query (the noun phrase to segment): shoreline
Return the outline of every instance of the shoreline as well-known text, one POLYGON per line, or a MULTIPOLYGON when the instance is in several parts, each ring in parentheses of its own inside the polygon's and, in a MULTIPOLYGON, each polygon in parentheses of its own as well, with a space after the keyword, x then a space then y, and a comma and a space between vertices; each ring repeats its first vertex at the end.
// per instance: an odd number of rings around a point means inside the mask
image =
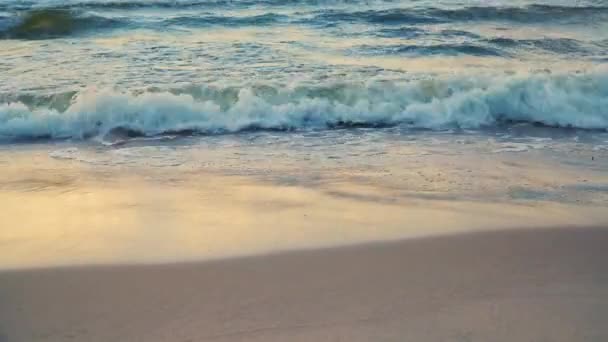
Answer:
MULTIPOLYGON (((511 146, 497 141, 492 144, 481 138, 444 135, 426 135, 404 140, 389 134, 375 141, 374 134, 350 134, 343 137, 331 136, 313 147, 315 137, 256 135, 255 144, 249 144, 247 137, 219 138, 213 141, 197 140, 188 144, 172 143, 98 147, 69 143, 2 151, 0 156, 0 204, 8 214, 0 217, 0 226, 13 228, 0 230, 0 269, 81 264, 156 263, 222 258, 280 251, 344 245, 513 227, 596 226, 608 222, 605 205, 608 201, 606 159, 591 161, 591 147, 565 156, 554 150, 533 150, 519 153, 494 153, 493 149, 511 146), (355 146, 338 144, 344 139, 353 140, 355 146)), ((518 142, 508 148, 519 149, 522 142, 518 142)))
POLYGON ((260 341, 334 341, 401 341, 405 340, 446 341, 599 341, 608 339, 608 328, 600 321, 608 315, 608 249, 608 229, 596 227, 521 229, 468 233, 394 241, 196 262, 149 265, 84 266, 4 271, 0 275, 0 341, 260 341))

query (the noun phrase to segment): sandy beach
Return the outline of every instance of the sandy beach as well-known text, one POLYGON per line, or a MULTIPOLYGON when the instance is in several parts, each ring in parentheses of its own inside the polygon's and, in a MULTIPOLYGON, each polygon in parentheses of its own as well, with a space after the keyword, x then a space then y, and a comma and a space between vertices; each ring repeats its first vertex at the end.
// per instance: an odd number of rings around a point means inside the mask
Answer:
POLYGON ((46 268, 0 272, 0 342, 37 341, 499 341, 608 341, 608 328, 605 323, 608 316, 608 230, 601 228, 571 228, 525 229, 412 239, 395 242, 293 252, 193 263, 148 265, 46 268))

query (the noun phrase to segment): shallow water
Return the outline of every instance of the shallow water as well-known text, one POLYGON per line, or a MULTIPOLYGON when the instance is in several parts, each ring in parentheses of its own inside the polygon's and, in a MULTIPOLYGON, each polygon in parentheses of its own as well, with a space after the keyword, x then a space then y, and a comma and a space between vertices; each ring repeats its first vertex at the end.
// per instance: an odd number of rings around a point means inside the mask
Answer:
POLYGON ((608 138, 605 133, 557 132, 550 128, 536 129, 532 138, 528 128, 495 133, 406 131, 396 128, 359 128, 310 132, 254 132, 203 137, 138 138, 111 145, 95 142, 50 142, 30 144, 11 144, 0 147, 0 227, 0 269, 82 264, 150 263, 218 258, 299 249, 508 228, 582 226, 603 226, 608 220, 605 208, 608 201, 608 138))

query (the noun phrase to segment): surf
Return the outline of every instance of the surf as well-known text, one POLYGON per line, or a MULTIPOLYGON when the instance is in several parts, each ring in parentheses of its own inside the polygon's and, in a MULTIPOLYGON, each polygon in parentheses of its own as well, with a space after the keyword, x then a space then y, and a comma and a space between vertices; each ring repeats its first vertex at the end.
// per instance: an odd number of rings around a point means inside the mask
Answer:
POLYGON ((34 98, 11 101, 6 97, 0 107, 0 137, 7 139, 45 138, 50 139, 88 139, 95 136, 125 132, 132 136, 150 136, 183 132, 202 134, 216 134, 235 133, 251 130, 276 130, 293 131, 311 129, 330 129, 350 127, 382 127, 399 125, 414 128, 437 130, 454 128, 481 129, 519 122, 565 128, 608 130, 608 74, 605 70, 591 73, 506 75, 459 77, 402 82, 376 82, 341 84, 335 83, 313 86, 304 84, 287 87, 266 85, 235 87, 204 85, 161 91, 151 91, 138 94, 107 89, 86 91, 62 96, 64 103, 55 98, 53 104, 34 98))

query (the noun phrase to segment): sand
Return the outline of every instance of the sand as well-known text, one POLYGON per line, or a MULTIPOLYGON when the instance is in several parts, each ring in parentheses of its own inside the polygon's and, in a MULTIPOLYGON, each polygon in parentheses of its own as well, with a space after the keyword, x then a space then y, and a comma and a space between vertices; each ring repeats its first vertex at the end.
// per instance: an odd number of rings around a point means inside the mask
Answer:
POLYGON ((608 228, 523 229, 412 239, 400 241, 179 264, 69 267, 0 272, 0 342, 67 341, 434 341, 608 341, 608 228))
MULTIPOLYGON (((91 147, 81 144, 65 149, 71 144, 22 146, 0 150, 0 270, 99 264, 167 263, 204 260, 247 255, 434 236, 464 232, 498 230, 516 227, 599 226, 608 223, 608 187, 608 157, 593 165, 581 160, 581 152, 562 163, 547 151, 528 155, 500 153, 480 155, 467 144, 445 143, 439 152, 429 155, 421 153, 432 146, 414 144, 397 144, 383 157, 354 158, 348 162, 322 157, 311 161, 281 157, 263 163, 241 159, 265 155, 274 145, 234 149, 170 146, 91 147), (185 165, 162 167, 152 165, 160 161, 170 163, 184 159, 185 165), (52 158, 61 152, 78 160, 52 158), (232 163, 224 168, 226 159, 232 163)), ((335 144, 327 144, 327 153, 336 148, 335 144)), ((281 156, 287 155, 289 148, 284 147, 281 156)), ((384 140, 379 149, 392 140, 384 140)), ((241 139, 229 136, 220 139, 241 139)), ((348 149, 338 154, 348 155, 348 149)))

